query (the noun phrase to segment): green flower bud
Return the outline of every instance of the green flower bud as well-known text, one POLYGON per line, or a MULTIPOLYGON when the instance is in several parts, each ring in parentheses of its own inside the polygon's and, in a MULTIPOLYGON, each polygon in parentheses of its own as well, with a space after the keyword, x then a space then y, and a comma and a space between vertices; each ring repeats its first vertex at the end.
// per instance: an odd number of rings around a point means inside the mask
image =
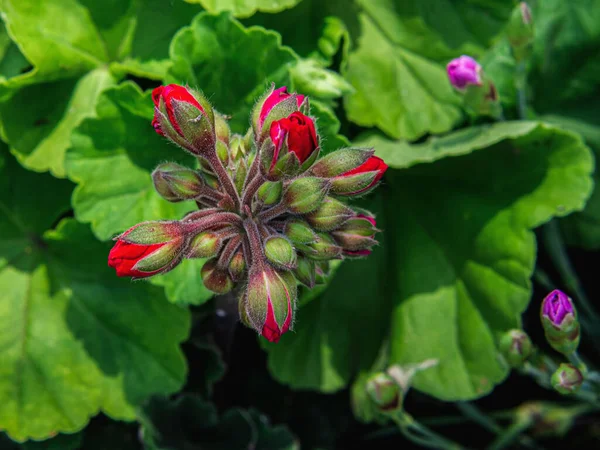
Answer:
POLYGON ((330 182, 324 179, 315 177, 302 177, 294 180, 290 183, 283 196, 283 200, 287 206, 289 211, 296 214, 305 214, 313 211, 320 206, 328 191, 330 186, 330 182))
POLYGON ((331 231, 341 226, 342 224, 355 215, 354 211, 343 203, 330 197, 326 197, 319 208, 310 213, 306 217, 307 221, 318 231, 331 231))
POLYGON ((282 181, 265 181, 260 187, 257 192, 257 197, 259 201, 268 206, 273 205, 279 202, 281 198, 283 184, 282 181))
POLYGON ((231 133, 230 128, 224 115, 215 112, 215 127, 216 135, 218 140, 225 144, 226 149, 230 142, 230 135, 231 133))
POLYGON ((290 219, 285 225, 284 232, 286 236, 290 239, 292 243, 297 244, 309 244, 317 241, 317 235, 313 230, 308 223, 300 219, 290 219))
POLYGON ((184 236, 184 229, 182 225, 179 221, 147 221, 139 224, 131 228, 116 238, 117 239, 128 243, 145 245, 165 243, 184 236))
POLYGON ((319 177, 328 178, 336 177, 356 169, 361 166, 374 154, 374 150, 370 149, 354 148, 344 148, 331 153, 325 156, 315 163, 310 170, 311 173, 319 177))
POLYGON ((556 391, 564 395, 568 395, 577 392, 583 383, 584 378, 580 370, 573 365, 572 364, 562 363, 554 373, 551 378, 551 384, 556 391))
POLYGON ((271 236, 265 240, 264 247, 264 252, 266 259, 277 268, 289 270, 296 266, 297 256, 292 244, 285 238, 281 236, 271 236))
POLYGON ((506 33, 514 54, 515 58, 518 62, 522 61, 530 56, 535 35, 534 26, 531 11, 526 2, 520 2, 514 9, 507 26, 506 33))
POLYGON ((316 273, 315 262, 305 257, 298 257, 296 268, 292 271, 297 280, 306 286, 310 288, 314 288, 316 281, 316 273))
POLYGON ((205 287, 210 290, 218 294, 224 294, 229 292, 233 287, 233 282, 228 272, 218 267, 216 258, 214 258, 207 261, 201 269, 201 276, 205 287))
POLYGON ((198 197, 204 188, 204 182, 201 174, 198 172, 179 165, 175 163, 165 163, 160 165, 151 173, 156 191, 166 200, 173 202, 192 199, 198 197))
POLYGON ((225 167, 227 167, 229 163, 229 150, 226 144, 218 139, 216 146, 217 155, 220 160, 225 167))
POLYGON ((315 252, 307 255, 308 257, 315 260, 326 260, 335 259, 340 257, 342 253, 342 248, 338 246, 335 242, 332 237, 325 233, 318 233, 317 235, 318 239, 317 242, 309 244, 309 248, 310 248, 315 252))
POLYGON ((187 258, 211 258, 217 255, 223 243, 222 234, 214 231, 207 231, 199 234, 192 239, 189 249, 186 255, 187 258))
POLYGON ((394 379, 385 373, 377 373, 370 377, 366 384, 366 391, 374 405, 382 412, 387 413, 398 411, 402 408, 402 389, 394 379))
POLYGON ((235 281, 240 280, 243 276, 244 272, 246 269, 246 263, 243 252, 242 250, 238 250, 233 256, 229 264, 229 271, 231 276, 235 281))
POLYGON ((508 363, 512 367, 520 367, 527 358, 531 355, 533 348, 532 343, 528 335, 523 331, 516 328, 505 333, 500 339, 499 346, 500 351, 508 363))

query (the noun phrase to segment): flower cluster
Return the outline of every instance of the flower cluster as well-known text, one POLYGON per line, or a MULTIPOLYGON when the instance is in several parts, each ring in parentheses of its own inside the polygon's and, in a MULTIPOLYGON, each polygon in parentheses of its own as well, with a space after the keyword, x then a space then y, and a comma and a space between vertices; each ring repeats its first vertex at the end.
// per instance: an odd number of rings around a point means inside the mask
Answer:
POLYGON ((217 294, 225 294, 240 285, 239 308, 241 321, 275 343, 292 326, 297 294, 297 281, 311 288, 326 278, 330 260, 367 256, 375 244, 376 221, 369 212, 349 207, 344 199, 367 193, 375 187, 388 166, 369 149, 344 148, 320 158, 319 136, 305 96, 288 93, 285 87, 268 90, 257 103, 252 113, 250 130, 243 136, 231 134, 226 118, 214 110, 205 97, 197 91, 178 85, 157 87, 153 92, 155 114, 152 124, 156 131, 198 158, 198 166, 195 170, 172 163, 160 164, 152 174, 156 191, 169 202, 194 201, 199 209, 176 221, 157 221, 138 224, 118 236, 109 256, 109 265, 116 269, 117 275, 141 278, 163 273, 173 269, 185 258, 206 258, 201 274, 204 285, 217 294))

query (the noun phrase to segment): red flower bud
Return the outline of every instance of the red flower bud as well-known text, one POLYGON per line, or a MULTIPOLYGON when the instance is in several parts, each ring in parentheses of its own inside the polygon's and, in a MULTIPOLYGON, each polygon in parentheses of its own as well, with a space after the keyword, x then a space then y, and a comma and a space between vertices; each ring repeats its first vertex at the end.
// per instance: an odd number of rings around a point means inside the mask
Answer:
POLYGON ((270 129, 270 136, 275 146, 275 151, 272 166, 276 163, 280 151, 284 143, 287 143, 288 151, 295 154, 301 164, 305 162, 313 153, 317 149, 318 145, 317 136, 313 120, 300 112, 294 112, 286 118, 273 122, 270 129))
MULTIPOLYGON (((286 86, 276 89, 267 97, 262 106, 260 112, 259 119, 259 123, 261 127, 269 113, 276 105, 292 96, 287 92, 287 88, 286 86)), ((298 107, 300 107, 304 100, 305 96, 303 95, 297 95, 296 98, 298 107)))
POLYGON ((124 277, 128 276, 138 278, 147 277, 170 270, 178 264, 182 257, 184 246, 183 232, 178 222, 146 222, 134 226, 119 236, 116 243, 109 253, 108 265, 116 270, 117 276, 124 277))
MULTIPOLYGON (((185 87, 175 84, 171 84, 166 86, 160 86, 154 89, 152 93, 152 99, 156 107, 159 108, 161 99, 164 101, 169 121, 178 134, 183 136, 180 126, 177 122, 173 108, 172 100, 176 100, 189 103, 199 109, 199 114, 204 112, 202 107, 195 98, 185 87)), ((165 135, 160 125, 160 120, 158 115, 155 111, 155 115, 152 124, 158 134, 165 135)))
POLYGON ((380 158, 376 156, 370 156, 364 163, 352 170, 348 171, 333 179, 332 182, 335 186, 337 180, 342 180, 352 178, 358 178, 367 173, 376 172, 376 174, 372 181, 365 187, 360 188, 355 191, 349 192, 346 190, 335 192, 341 195, 355 195, 363 193, 375 186, 377 182, 381 179, 388 168, 388 165, 380 158))
POLYGON ((292 319, 297 293, 296 280, 290 272, 277 270, 265 265, 253 266, 250 272, 247 290, 242 300, 244 304, 245 316, 249 324, 271 342, 278 342, 282 334, 288 331, 292 324, 292 319))
POLYGON ((140 261, 150 255, 155 251, 165 245, 166 243, 147 245, 134 244, 119 240, 111 250, 108 259, 108 265, 116 270, 117 277, 135 277, 137 278, 148 277, 160 272, 160 269, 150 272, 143 272, 132 268, 140 261))
POLYGON ((349 220, 341 227, 333 232, 332 235, 343 249, 343 254, 348 257, 361 257, 368 256, 371 252, 370 248, 377 243, 373 238, 377 230, 374 217, 363 214, 357 214, 355 217, 349 220))

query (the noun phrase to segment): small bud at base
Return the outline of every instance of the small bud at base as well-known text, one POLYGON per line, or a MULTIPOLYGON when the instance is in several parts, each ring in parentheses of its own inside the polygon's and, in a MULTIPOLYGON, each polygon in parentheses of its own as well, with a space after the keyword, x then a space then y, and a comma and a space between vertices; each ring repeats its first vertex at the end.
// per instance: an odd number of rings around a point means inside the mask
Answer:
POLYGON ((391 377, 384 373, 377 373, 369 378, 366 384, 366 390, 371 400, 380 411, 384 413, 389 413, 397 411, 402 408, 402 394, 401 389, 397 382, 391 377))
POLYGON ((566 395, 572 394, 578 391, 582 384, 583 384, 584 378, 580 370, 573 365, 572 364, 562 363, 554 373, 551 378, 551 383, 554 389, 561 394, 566 395))

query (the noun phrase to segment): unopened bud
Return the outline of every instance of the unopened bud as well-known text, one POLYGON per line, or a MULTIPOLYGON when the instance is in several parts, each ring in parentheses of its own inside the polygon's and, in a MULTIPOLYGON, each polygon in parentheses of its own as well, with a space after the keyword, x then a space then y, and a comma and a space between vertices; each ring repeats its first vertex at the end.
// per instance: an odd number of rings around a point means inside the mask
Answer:
POLYGON ((156 191, 166 200, 173 202, 180 202, 178 201, 193 199, 199 196, 204 186, 204 182, 201 174, 194 170, 192 170, 175 163, 165 163, 160 165, 151 173, 156 191))
POLYGON ((230 140, 230 135, 231 131, 226 119, 222 114, 215 112, 215 127, 216 135, 218 140, 224 143, 226 148, 229 144, 230 140))
POLYGON ((226 144, 222 141, 218 140, 216 144, 216 149, 217 155, 222 164, 226 167, 228 166, 229 162, 229 150, 226 144))
POLYGON ((580 370, 573 365, 572 364, 562 363, 554 373, 551 378, 551 384, 556 391, 564 395, 572 394, 578 391, 583 383, 584 379, 583 375, 580 370))
POLYGON ((544 298, 541 308, 541 319, 547 341, 557 351, 567 355, 575 351, 579 345, 580 337, 580 328, 576 310, 571 299, 566 294, 559 290, 554 290, 544 298))
POLYGON ((325 233, 317 233, 318 241, 308 245, 313 251, 313 253, 306 255, 310 258, 316 260, 326 260, 335 259, 340 257, 342 253, 342 248, 338 246, 331 236, 325 233))
POLYGON ((193 238, 190 244, 190 248, 185 256, 189 258, 211 258, 217 255, 223 243, 223 234, 216 231, 205 231, 193 238))
POLYGON ((315 261, 315 284, 320 285, 325 284, 331 272, 331 267, 329 261, 315 261))
POLYGON ((530 338, 524 331, 518 329, 514 329, 505 333, 500 339, 499 346, 500 351, 508 363, 512 367, 520 367, 527 358, 531 355, 533 347, 530 338))
POLYGON ((174 142, 195 155, 201 155, 214 152, 214 146, 216 138, 214 127, 214 115, 212 107, 205 97, 198 92, 182 86, 172 84, 167 86, 161 86, 153 90, 152 96, 155 107, 153 125, 157 133, 167 137, 174 142))
POLYGON ((310 172, 317 176, 325 178, 332 178, 346 173, 359 167, 367 161, 374 154, 374 150, 370 149, 356 148, 344 148, 331 153, 321 158, 311 167, 310 172))
POLYGON ((291 219, 286 222, 284 229, 284 234, 290 239, 292 243, 297 244, 309 244, 317 241, 317 235, 313 230, 308 223, 300 219, 291 219))
POLYGON ((224 270, 219 267, 215 258, 206 261, 201 270, 201 276, 205 287, 210 290, 218 294, 224 294, 230 291, 233 287, 233 282, 227 270, 224 270))
POLYGON ((239 194, 242 195, 245 181, 247 174, 247 167, 246 163, 244 159, 240 159, 237 163, 235 170, 234 183, 239 194))
POLYGON ((248 284, 243 301, 245 305, 247 322, 258 332, 271 342, 278 342, 282 334, 288 331, 292 324, 297 294, 296 280, 290 272, 276 270, 267 265, 257 265, 250 268, 248 284))
POLYGON ((281 181, 265 181, 260 187, 257 192, 257 197, 259 201, 268 206, 273 205, 279 202, 281 198, 283 182, 281 181))
POLYGON ((526 2, 520 2, 514 9, 508 23, 506 31, 508 39, 513 50, 513 53, 517 62, 522 61, 530 56, 535 35, 531 11, 526 2))
POLYGON ((325 179, 314 177, 304 177, 293 180, 288 187, 283 196, 283 200, 287 206, 289 211, 296 214, 305 214, 315 210, 321 205, 330 187, 330 183, 325 179))
POLYGON ((310 288, 314 288, 316 281, 316 277, 315 262, 307 258, 303 257, 298 257, 296 267, 293 271, 294 275, 299 282, 310 288))
POLYGON ((266 259, 277 268, 289 270, 296 266, 297 256, 292 244, 285 238, 281 236, 273 236, 266 239, 264 245, 264 252, 266 259))
POLYGON ((320 206, 306 216, 307 221, 318 231, 330 231, 340 227, 343 224, 349 219, 355 215, 354 211, 349 207, 343 203, 331 197, 326 197, 320 206))
POLYGON ((244 272, 246 269, 246 263, 243 252, 240 248, 233 256, 229 264, 229 270, 230 274, 234 281, 240 280, 243 276, 244 272))
POLYGON ((178 221, 151 221, 138 224, 120 235, 117 239, 130 243, 146 245, 164 243, 183 237, 184 230, 182 224, 178 221))
POLYGON ((402 408, 402 392, 401 388, 393 378, 384 373, 377 373, 369 378, 366 384, 367 393, 374 404, 382 413, 389 413, 397 411, 402 408))

